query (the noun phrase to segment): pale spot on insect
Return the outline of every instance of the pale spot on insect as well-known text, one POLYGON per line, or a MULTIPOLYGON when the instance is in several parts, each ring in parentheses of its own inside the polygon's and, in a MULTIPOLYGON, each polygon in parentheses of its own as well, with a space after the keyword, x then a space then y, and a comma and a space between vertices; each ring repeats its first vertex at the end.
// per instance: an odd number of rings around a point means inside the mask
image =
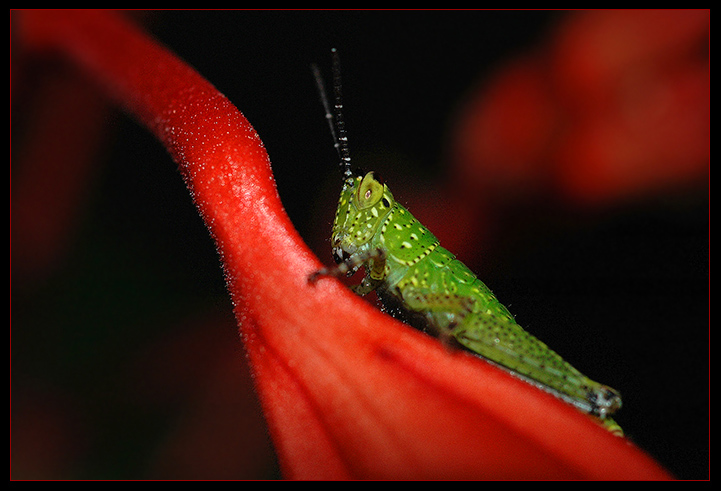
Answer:
POLYGON ((394 223, 393 225, 396 230, 402 230, 403 226, 397 223, 394 223))
POLYGON ((407 242, 408 241, 403 241, 401 244, 401 248, 410 248, 412 247, 411 243, 407 242))
POLYGON ((371 210, 371 214, 375 217, 377 218, 379 216, 378 211, 376 208, 372 208, 371 210))

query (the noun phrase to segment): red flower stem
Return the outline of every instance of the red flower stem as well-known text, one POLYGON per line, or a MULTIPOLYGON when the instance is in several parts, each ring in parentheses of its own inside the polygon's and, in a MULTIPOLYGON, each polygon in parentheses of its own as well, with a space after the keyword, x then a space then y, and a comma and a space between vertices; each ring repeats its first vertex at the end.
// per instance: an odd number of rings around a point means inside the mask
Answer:
POLYGON ((470 355, 447 352, 434 340, 403 325, 373 309, 333 280, 321 280, 315 287, 307 284, 308 275, 321 266, 299 237, 281 206, 266 152, 257 134, 239 111, 203 77, 147 35, 109 11, 34 11, 24 13, 24 41, 59 50, 97 79, 101 87, 156 135, 180 166, 190 192, 216 242, 261 399, 285 477, 294 478, 564 478, 663 479, 669 474, 625 439, 615 437, 571 407, 470 355))

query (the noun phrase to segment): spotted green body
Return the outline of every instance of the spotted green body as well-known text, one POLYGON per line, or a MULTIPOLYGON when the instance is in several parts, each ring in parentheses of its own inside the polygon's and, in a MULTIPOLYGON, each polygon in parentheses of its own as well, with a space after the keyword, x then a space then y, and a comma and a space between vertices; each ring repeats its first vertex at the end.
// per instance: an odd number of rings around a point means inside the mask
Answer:
MULTIPOLYGON (((360 284, 352 288, 357 294, 364 295, 375 290, 390 312, 406 320, 421 321, 420 327, 429 333, 451 341, 507 370, 601 420, 608 429, 620 435, 621 429, 609 416, 622 406, 620 396, 615 390, 591 380, 569 364, 542 342, 524 330, 484 283, 451 253, 440 245, 438 239, 405 208, 395 200, 390 190, 373 172, 359 173, 351 171, 345 150, 344 180, 332 231, 333 256, 338 266, 320 270, 311 276, 312 281, 327 275, 351 275, 363 266, 365 274, 360 284)), ((336 110, 340 110, 341 104, 337 99, 336 110)), ((344 143, 344 135, 341 131, 340 141, 344 143)))

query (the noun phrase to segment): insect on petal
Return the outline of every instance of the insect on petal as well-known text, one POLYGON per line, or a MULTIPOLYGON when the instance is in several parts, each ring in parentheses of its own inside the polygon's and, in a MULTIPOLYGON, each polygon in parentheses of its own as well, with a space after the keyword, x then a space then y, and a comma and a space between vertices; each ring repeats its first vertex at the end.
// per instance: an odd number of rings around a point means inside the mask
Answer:
POLYGON ((650 458, 626 440, 611 435, 585 415, 476 358, 446 351, 439 343, 381 314, 333 281, 308 285, 308 275, 322 266, 296 233, 280 202, 266 152, 258 135, 239 111, 202 76, 148 36, 110 11, 23 12, 27 41, 53 45, 97 79, 106 92, 153 132, 175 159, 218 248, 259 393, 285 477, 302 479, 385 478, 531 479, 536 478, 592 479, 664 479, 670 476, 650 458))

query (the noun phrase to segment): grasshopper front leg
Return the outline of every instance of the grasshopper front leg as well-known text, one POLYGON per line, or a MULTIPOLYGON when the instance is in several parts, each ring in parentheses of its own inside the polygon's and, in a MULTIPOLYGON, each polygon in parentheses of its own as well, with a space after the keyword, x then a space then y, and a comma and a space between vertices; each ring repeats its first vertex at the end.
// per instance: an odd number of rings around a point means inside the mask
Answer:
POLYGON ((366 274, 360 284, 351 286, 351 290, 358 295, 364 296, 379 287, 383 282, 385 278, 386 260, 386 254, 380 249, 369 249, 359 253, 352 254, 345 260, 332 267, 323 268, 311 274, 308 279, 310 283, 314 284, 321 276, 329 276, 334 277, 351 276, 362 266, 366 267, 366 274))

